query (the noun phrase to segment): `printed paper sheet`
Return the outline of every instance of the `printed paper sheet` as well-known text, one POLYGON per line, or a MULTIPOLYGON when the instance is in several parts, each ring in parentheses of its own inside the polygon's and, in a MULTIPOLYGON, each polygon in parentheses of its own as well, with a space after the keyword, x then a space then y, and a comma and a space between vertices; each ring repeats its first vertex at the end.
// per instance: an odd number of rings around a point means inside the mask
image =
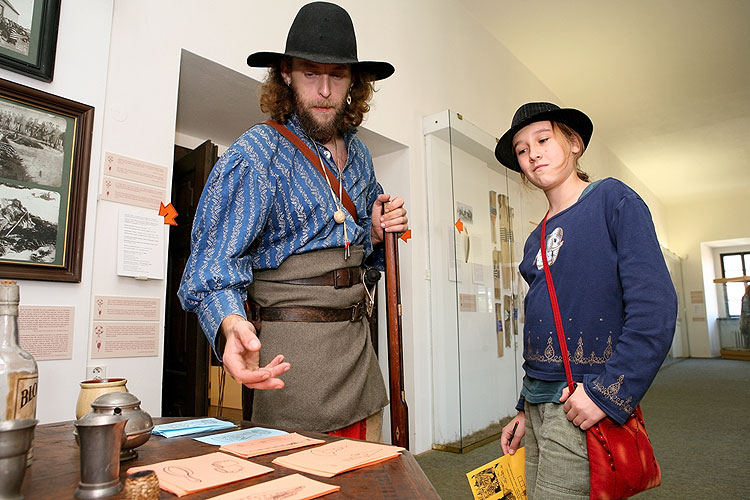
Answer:
POLYGON ((287 434, 222 445, 219 450, 246 458, 292 449, 324 443, 324 440, 310 438, 296 433, 287 434))
POLYGON ((181 496, 272 472, 272 468, 260 465, 234 456, 219 452, 183 459, 166 461, 146 466, 127 469, 129 474, 143 470, 153 470, 157 475, 161 488, 176 495, 181 496))
POLYGON ((193 439, 207 444, 218 445, 220 446, 243 442, 276 436, 285 435, 289 433, 279 430, 260 427, 253 427, 235 431, 194 438, 193 439))
POLYGON ((308 500, 339 491, 340 487, 336 485, 331 485, 307 478, 299 474, 293 474, 281 478, 269 481, 253 486, 211 498, 210 500, 272 500, 276 499, 293 500, 308 500))
POLYGON ((466 474, 475 500, 526 500, 525 465, 525 448, 521 447, 512 455, 505 455, 466 474))
POLYGON ((398 457, 404 448, 355 440, 343 439, 318 447, 274 459, 273 463, 304 472, 324 477, 331 477, 344 472, 371 465, 393 458, 398 457))

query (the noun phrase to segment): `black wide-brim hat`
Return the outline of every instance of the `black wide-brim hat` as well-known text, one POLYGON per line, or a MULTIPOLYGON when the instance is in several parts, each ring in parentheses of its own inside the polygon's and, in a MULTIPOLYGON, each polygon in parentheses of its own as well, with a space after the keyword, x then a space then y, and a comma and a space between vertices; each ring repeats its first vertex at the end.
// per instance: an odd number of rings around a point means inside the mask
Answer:
POLYGON ((385 79, 393 74, 395 70, 391 63, 374 61, 358 61, 356 39, 352 20, 347 11, 337 5, 326 2, 313 2, 302 7, 297 14, 290 28, 284 53, 268 52, 257 52, 248 56, 247 64, 252 67, 270 67, 284 57, 294 57, 324 64, 348 64, 356 67, 361 71, 373 76, 375 80, 385 79))
POLYGON ((528 125, 540 121, 546 120, 561 123, 570 127, 581 136, 585 151, 593 132, 593 124, 587 115, 580 111, 572 108, 561 108, 555 104, 544 102, 534 102, 525 104, 518 109, 513 117, 511 127, 499 140, 495 149, 495 156, 501 164, 514 171, 521 172, 513 146, 513 139, 516 133, 528 125))

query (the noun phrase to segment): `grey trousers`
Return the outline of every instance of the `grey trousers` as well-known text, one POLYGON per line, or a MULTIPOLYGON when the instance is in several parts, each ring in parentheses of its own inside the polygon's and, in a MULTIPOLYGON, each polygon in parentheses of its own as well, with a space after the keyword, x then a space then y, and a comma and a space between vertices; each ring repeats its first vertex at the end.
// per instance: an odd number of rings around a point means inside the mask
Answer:
POLYGON ((525 443, 526 453, 525 470, 528 500, 589 500, 589 464, 587 450, 586 433, 567 420, 562 404, 548 403, 533 404, 525 403, 526 422, 525 443))

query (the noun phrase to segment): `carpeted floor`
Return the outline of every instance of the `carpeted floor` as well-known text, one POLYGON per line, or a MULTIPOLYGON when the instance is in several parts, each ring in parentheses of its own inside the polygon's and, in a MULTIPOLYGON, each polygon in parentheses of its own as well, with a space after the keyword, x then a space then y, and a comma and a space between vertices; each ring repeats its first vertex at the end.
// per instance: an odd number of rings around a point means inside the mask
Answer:
MULTIPOLYGON (((677 361, 662 368, 641 404, 657 458, 662 468, 662 486, 640 494, 637 498, 659 500, 663 499, 676 500, 695 498, 707 498, 713 500, 750 500, 750 362, 718 359, 691 358, 677 361)), ((472 496, 465 473, 495 459, 501 454, 499 442, 495 441, 463 455, 434 451, 428 452, 417 457, 418 462, 444 500, 471 500, 472 496)))

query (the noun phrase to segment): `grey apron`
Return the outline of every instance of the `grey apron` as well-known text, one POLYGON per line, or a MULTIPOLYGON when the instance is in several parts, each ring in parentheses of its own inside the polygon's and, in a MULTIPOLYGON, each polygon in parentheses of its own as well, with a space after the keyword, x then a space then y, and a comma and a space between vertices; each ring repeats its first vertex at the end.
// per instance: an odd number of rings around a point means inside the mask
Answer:
MULTIPOLYGON (((264 366, 281 353, 292 367, 281 377, 286 384, 282 390, 254 390, 252 421, 262 424, 324 432, 340 429, 376 413, 388 404, 385 386, 371 342, 367 320, 365 316, 359 321, 317 323, 264 321, 259 336, 262 345, 260 353, 260 366, 264 366)), ((349 307, 363 300, 366 294, 362 284, 336 289, 332 286, 293 285, 278 282, 319 276, 339 268, 360 266, 363 259, 363 247, 353 247, 349 259, 344 261, 342 248, 328 249, 289 256, 278 269, 257 271, 254 275, 254 282, 248 289, 248 297, 262 307, 313 306, 331 308, 349 307)))

